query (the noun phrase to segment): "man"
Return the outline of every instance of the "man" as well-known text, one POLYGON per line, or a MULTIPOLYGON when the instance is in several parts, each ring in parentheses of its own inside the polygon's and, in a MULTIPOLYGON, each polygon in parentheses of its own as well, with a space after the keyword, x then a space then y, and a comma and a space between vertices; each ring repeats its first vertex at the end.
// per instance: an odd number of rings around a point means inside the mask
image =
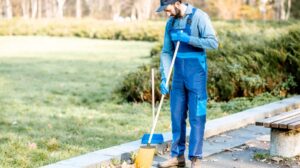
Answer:
POLYGON ((177 41, 180 41, 180 45, 175 62, 171 93, 171 104, 172 137, 171 158, 165 162, 159 163, 158 167, 163 168, 177 166, 185 166, 185 160, 184 155, 186 140, 186 119, 188 115, 191 128, 189 143, 189 152, 188 157, 192 163, 191 168, 199 168, 202 155, 203 138, 206 120, 207 92, 207 74, 206 49, 216 49, 218 46, 218 41, 210 20, 207 14, 201 10, 195 8, 191 5, 182 3, 181 0, 161 0, 161 4, 157 11, 158 12, 164 11, 170 18, 168 20, 166 26, 163 49, 162 48, 160 67, 162 80, 160 86, 162 95, 168 94, 169 92, 168 86, 166 86, 166 81, 167 75, 170 70, 170 66, 177 41))

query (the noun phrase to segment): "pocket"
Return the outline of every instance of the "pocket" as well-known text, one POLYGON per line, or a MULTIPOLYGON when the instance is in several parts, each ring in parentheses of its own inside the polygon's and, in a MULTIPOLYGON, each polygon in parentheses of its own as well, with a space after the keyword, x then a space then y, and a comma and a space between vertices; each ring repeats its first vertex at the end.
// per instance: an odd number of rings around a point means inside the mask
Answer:
POLYGON ((199 58, 198 59, 198 60, 203 70, 204 71, 205 71, 206 73, 207 69, 206 57, 201 57, 199 58))
POLYGON ((197 96, 197 109, 196 116, 202 116, 206 115, 207 105, 207 100, 205 99, 201 99, 201 97, 199 96, 197 96))

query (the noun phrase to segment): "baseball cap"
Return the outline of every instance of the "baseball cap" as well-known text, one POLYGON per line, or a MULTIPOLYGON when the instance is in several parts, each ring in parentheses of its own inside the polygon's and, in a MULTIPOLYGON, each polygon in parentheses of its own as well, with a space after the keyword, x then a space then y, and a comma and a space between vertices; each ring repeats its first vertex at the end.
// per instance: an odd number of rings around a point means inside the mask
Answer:
POLYGON ((179 0, 161 0, 160 2, 160 6, 156 11, 156 12, 160 12, 164 10, 167 6, 174 3, 178 1, 179 0))

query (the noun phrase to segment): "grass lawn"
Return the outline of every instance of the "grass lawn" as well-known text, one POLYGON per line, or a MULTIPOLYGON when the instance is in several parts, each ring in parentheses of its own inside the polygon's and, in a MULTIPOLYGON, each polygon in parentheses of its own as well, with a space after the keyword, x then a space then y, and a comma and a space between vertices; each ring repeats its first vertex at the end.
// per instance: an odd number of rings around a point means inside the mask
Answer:
MULTIPOLYGON (((103 41, 98 40, 71 38, 29 37, 0 37, 0 167, 36 167, 51 163, 84 153, 139 139, 145 132, 149 132, 151 121, 151 105, 144 103, 119 103, 113 98, 112 91, 122 81, 122 77, 144 63, 150 62, 149 52, 154 43, 142 42, 103 41)), ((229 102, 217 103, 209 102, 208 120, 223 116, 257 105, 280 99, 279 98, 266 94, 253 99, 239 98, 229 102)), ((161 114, 157 131, 170 131, 169 107, 167 102, 161 114)))

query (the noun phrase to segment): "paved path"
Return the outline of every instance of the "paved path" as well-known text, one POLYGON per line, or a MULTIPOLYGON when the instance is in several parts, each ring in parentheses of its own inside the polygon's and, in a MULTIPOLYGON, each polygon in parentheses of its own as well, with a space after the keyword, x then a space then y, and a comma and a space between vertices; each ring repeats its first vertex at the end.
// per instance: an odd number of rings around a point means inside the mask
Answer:
MULTIPOLYGON (((212 137, 205 140, 203 148, 204 152, 204 158, 201 165, 205 168, 270 168, 275 166, 264 163, 253 160, 253 156, 255 152, 259 152, 260 150, 266 152, 269 147, 268 145, 264 146, 260 145, 265 143, 262 141, 269 141, 270 129, 253 125, 249 125, 245 127, 224 133, 217 136, 212 137), (252 142, 261 142, 259 146, 252 142)), ((153 167, 156 167, 157 163, 165 160, 169 157, 169 153, 165 153, 156 157, 155 156, 153 167)), ((188 160, 187 167, 190 167, 190 162, 188 160)), ((187 156, 187 150, 185 154, 187 156)))

